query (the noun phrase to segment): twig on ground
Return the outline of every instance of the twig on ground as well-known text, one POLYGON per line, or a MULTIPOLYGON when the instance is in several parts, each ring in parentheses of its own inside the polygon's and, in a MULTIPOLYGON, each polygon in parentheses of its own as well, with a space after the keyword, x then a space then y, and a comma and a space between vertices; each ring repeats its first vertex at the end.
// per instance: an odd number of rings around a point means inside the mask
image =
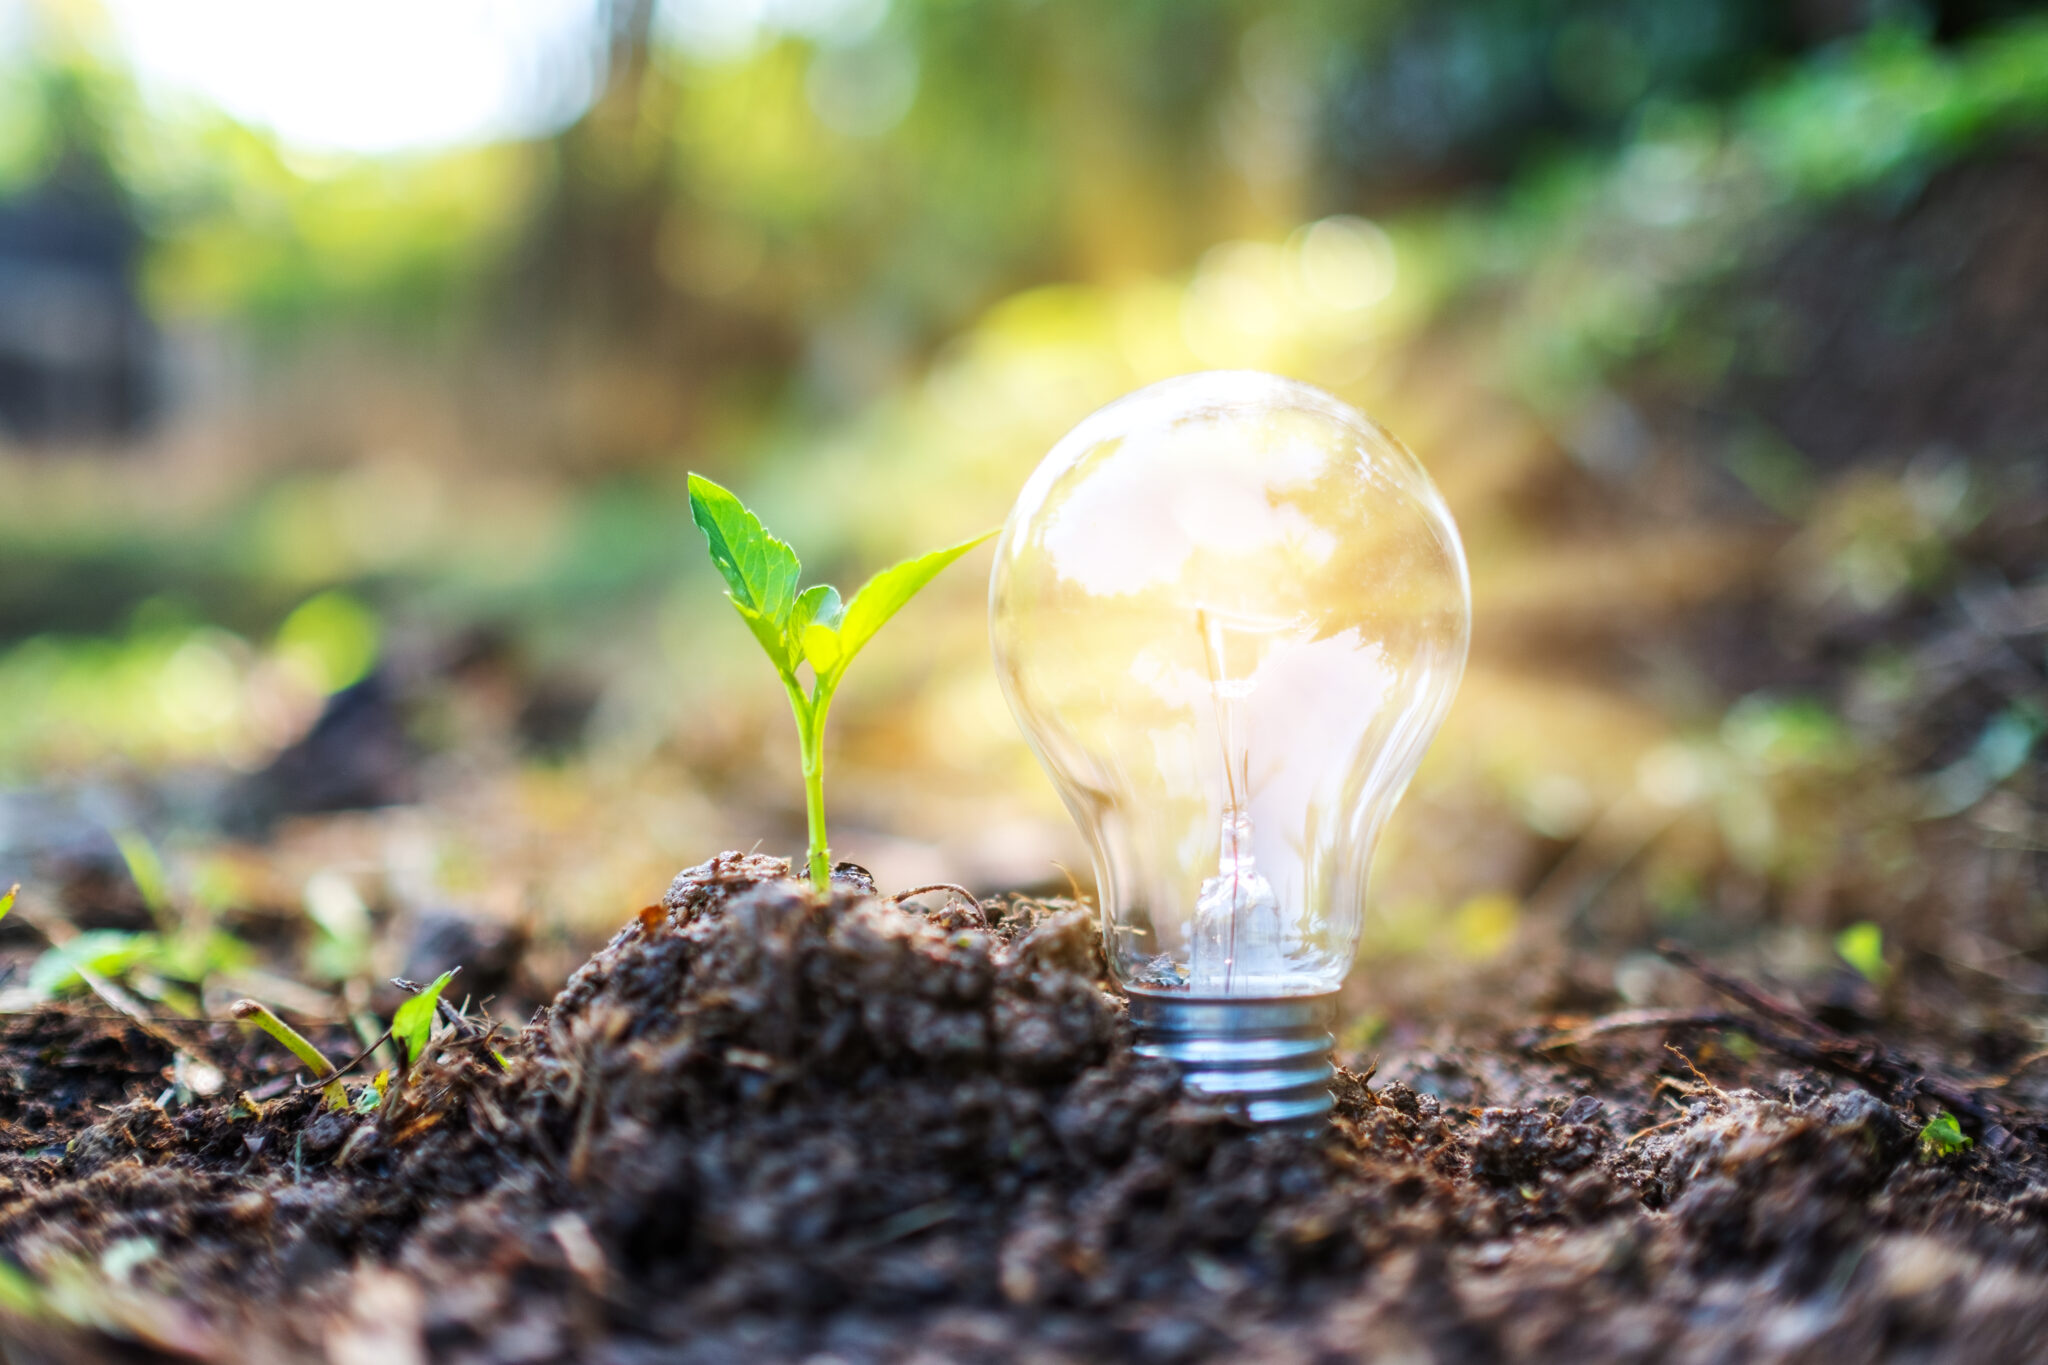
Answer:
POLYGON ((1640 1009, 1614 1013, 1594 1019, 1562 1033, 1538 1045, 1537 1051, 1547 1052, 1568 1049, 1605 1036, 1617 1033, 1686 1027, 1699 1028, 1724 1028, 1741 1026, 1742 1020, 1726 1011, 1681 1011, 1640 1009))
POLYGON ((347 1062, 332 1068, 331 1074, 297 1086, 301 1090, 323 1089, 329 1081, 346 1075, 372 1057, 391 1036, 388 1028, 355 1057, 347 1062))
POLYGON ((969 907, 979 911, 981 907, 980 901, 967 889, 953 883, 936 883, 912 888, 895 894, 888 898, 891 904, 899 904, 903 901, 929 893, 943 891, 964 901, 969 907))
POLYGON ((1696 1065, 1689 1056, 1680 1049, 1667 1042, 1663 1049, 1675 1056, 1702 1085, 1718 1094, 1720 1090, 1696 1065))
POLYGON ((1685 1124, 1690 1121, 1690 1115, 1683 1115, 1642 1129, 1629 1136, 1623 1143, 1624 1148, 1632 1145, 1637 1141, 1652 1134, 1685 1124))
POLYGON ((1748 1029, 1759 1044, 1806 1064, 1834 1071, 1887 1098, 1893 1092, 1922 1093, 1989 1129, 2003 1127, 2009 1121, 2002 1102, 1980 1098, 1982 1091, 1933 1074, 1913 1060, 1873 1040, 1850 1037, 1816 1019, 1796 1005, 1717 968, 1681 945, 1666 942, 1658 944, 1658 953, 1696 975, 1715 990, 1792 1033, 1788 1036, 1763 1029, 1748 1029))

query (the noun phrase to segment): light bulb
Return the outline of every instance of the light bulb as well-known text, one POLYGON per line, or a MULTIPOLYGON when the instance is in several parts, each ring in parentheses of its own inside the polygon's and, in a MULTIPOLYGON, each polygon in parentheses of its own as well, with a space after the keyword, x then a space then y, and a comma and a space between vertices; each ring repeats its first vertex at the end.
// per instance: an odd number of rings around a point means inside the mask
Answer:
POLYGON ((991 633, 998 674, 1013 713, 1091 846, 1108 960, 1128 999, 1140 1051, 1177 1060, 1190 1087, 1227 1097, 1257 1123, 1312 1128, 1328 1108, 1331 1007, 1358 948, 1370 861, 1380 832, 1444 717, 1462 674, 1469 636, 1470 588, 1459 536, 1442 499, 1413 455, 1360 413, 1313 387, 1259 372, 1184 375, 1128 395, 1089 416, 1056 445, 1029 479, 1004 527, 991 580, 991 633))

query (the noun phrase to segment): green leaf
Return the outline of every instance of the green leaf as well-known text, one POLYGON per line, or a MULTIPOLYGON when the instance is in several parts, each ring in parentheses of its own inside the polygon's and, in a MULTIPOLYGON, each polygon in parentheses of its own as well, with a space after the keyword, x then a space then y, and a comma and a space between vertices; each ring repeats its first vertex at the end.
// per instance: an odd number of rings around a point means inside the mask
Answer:
POLYGON ((1836 937, 1834 943, 1837 952, 1846 962, 1874 984, 1883 988, 1892 970, 1884 955, 1883 931, 1879 925, 1864 920, 1845 928, 1836 937))
POLYGON ((11 910, 20 889, 19 883, 11 886, 5 894, 0 896, 0 918, 4 918, 11 910))
POLYGON ((838 627, 844 616, 844 607, 836 589, 829 585, 815 585, 800 594, 791 615, 787 638, 793 651, 788 664, 792 670, 798 661, 808 661, 817 675, 823 677, 839 658, 838 627))
POLYGON ((842 632, 828 625, 813 623, 804 628, 800 637, 803 655, 819 678, 825 678, 832 674, 842 660, 844 652, 842 632))
POLYGON ((774 538, 734 494, 711 481, 693 473, 688 480, 693 520, 704 533, 712 560, 726 582, 734 603, 764 618, 779 630, 786 624, 791 611, 801 570, 799 560, 790 546, 774 538))
POLYGON ((1973 1145, 1973 1140, 1962 1132, 1955 1116, 1946 1109, 1936 1113, 1922 1129, 1919 1138, 1920 1155, 1923 1162, 1947 1158, 1959 1154, 1973 1145))
POLYGON ((794 653, 788 632, 762 614, 733 600, 735 609, 777 669, 785 673, 793 672, 798 660, 794 653))
POLYGON ((355 1101, 357 1112, 366 1114, 376 1112, 386 1101, 392 1093, 390 1085, 393 1073, 389 1067, 379 1070, 371 1080, 358 1094, 355 1101))
POLYGON ((221 930, 211 930, 201 934, 190 934, 164 939, 153 945, 145 959, 140 964, 174 980, 195 984, 202 983, 211 975, 245 970, 255 964, 256 955, 249 945, 233 935, 221 930))
POLYGON ((406 1045, 408 1065, 416 1064, 431 1035, 438 1001, 441 993, 459 968, 451 968, 440 975, 436 980, 400 1005, 394 1014, 391 1031, 394 1038, 401 1040, 406 1045))
POLYGON ((164 863, 154 845, 140 832, 130 829, 114 831, 113 839, 131 877, 147 908, 152 914, 160 918, 170 909, 169 880, 164 863))
POLYGON ((813 623, 835 628, 840 625, 844 617, 844 607, 836 588, 821 583, 805 590, 797 599, 790 617, 790 635, 792 639, 800 639, 805 629, 813 623))
POLYGON ((962 556, 997 533, 993 530, 970 540, 908 560, 875 574, 855 595, 846 608, 844 621, 840 629, 840 655, 834 666, 841 671, 882 626, 938 574, 962 556))
POLYGON ((27 985, 37 996, 50 997, 83 984, 79 971, 81 966, 102 977, 119 979, 158 948, 156 935, 111 929, 86 930, 41 955, 31 969, 27 985))

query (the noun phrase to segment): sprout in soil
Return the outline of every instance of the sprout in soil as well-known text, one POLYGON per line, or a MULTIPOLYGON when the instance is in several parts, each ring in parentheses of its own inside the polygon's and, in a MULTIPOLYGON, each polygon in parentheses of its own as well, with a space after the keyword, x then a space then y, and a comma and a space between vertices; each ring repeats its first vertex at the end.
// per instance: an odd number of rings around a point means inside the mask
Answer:
POLYGON ((430 1039, 442 992, 459 968, 451 968, 438 976, 434 981, 400 1004, 393 1016, 391 1035, 403 1043, 406 1050, 406 1065, 408 1069, 417 1064, 430 1039))
MULTIPOLYGON (((338 1069, 321 1050, 259 1001, 244 998, 230 1006, 230 1017, 264 1030, 312 1071, 316 1082, 321 1080, 326 1107, 346 1111, 351 1105, 340 1076, 363 1059, 359 1058, 338 1069)), ((406 1071, 417 1065, 430 1040, 441 995, 459 968, 451 968, 399 1005, 387 1034, 404 1045, 406 1071)), ((381 1073, 358 1099, 357 1110, 373 1109, 386 1093, 385 1078, 381 1073)), ((384 1039, 379 1038, 362 1056, 368 1057, 384 1039)))
POLYGON ((1919 1136, 1920 1159, 1924 1163, 1942 1160, 1959 1154, 1974 1145, 1973 1140, 1963 1133, 1955 1115, 1944 1109, 1939 1111, 1924 1125, 1919 1136))
POLYGON ((330 1109, 345 1110, 349 1108, 348 1098, 335 1066, 316 1046, 288 1025, 266 1006, 254 999, 242 999, 231 1006, 229 1011, 231 1018, 257 1026, 286 1048, 313 1072, 315 1079, 334 1077, 323 1088, 325 1102, 330 1109))
POLYGON ((772 662, 788 694, 798 729, 806 797, 809 877, 820 890, 827 888, 832 869, 823 807, 822 738, 830 702, 853 657, 900 608, 947 566, 995 533, 991 532, 898 564, 877 574, 844 604, 836 588, 821 584, 798 591, 801 566, 792 548, 773 537, 735 495, 710 480, 690 474, 689 491, 693 518, 706 537, 711 558, 726 583, 729 599, 772 662), (802 678, 808 668, 808 691, 802 678))

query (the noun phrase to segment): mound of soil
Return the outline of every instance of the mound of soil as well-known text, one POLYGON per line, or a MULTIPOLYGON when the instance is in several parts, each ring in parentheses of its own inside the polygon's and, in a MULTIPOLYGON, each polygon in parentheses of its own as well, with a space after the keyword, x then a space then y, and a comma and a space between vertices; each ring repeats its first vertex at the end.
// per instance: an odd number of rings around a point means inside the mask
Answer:
POLYGON ((251 1064, 221 1051, 221 1095, 181 1105, 152 1039, 59 1016, 10 1023, 0 1213, 0 1355, 10 1362, 172 1359, 359 1362, 797 1362, 1077 1360, 1792 1360, 1824 1349, 1844 1359, 2026 1360, 2048 1353, 2048 1199, 2039 1129, 2019 1117, 1967 1152, 1931 1158, 1912 1112, 1864 1090, 1722 1054, 1727 1080, 1712 1082, 1657 1046, 1687 1028, 1583 1030, 1566 1044, 1494 1037, 1435 1058, 1482 1102, 1452 1105, 1407 1083, 1344 1073, 1327 1137, 1260 1137, 1129 1048, 1121 1003, 1105 986, 1093 915, 1071 904, 1012 901, 922 915, 847 889, 818 897, 775 860, 730 853, 689 871, 582 969, 515 1042, 448 1029, 394 1099, 372 1115, 322 1113, 317 1091, 253 1099, 251 1064), (19 1097, 66 1074, 63 1105, 19 1097))

